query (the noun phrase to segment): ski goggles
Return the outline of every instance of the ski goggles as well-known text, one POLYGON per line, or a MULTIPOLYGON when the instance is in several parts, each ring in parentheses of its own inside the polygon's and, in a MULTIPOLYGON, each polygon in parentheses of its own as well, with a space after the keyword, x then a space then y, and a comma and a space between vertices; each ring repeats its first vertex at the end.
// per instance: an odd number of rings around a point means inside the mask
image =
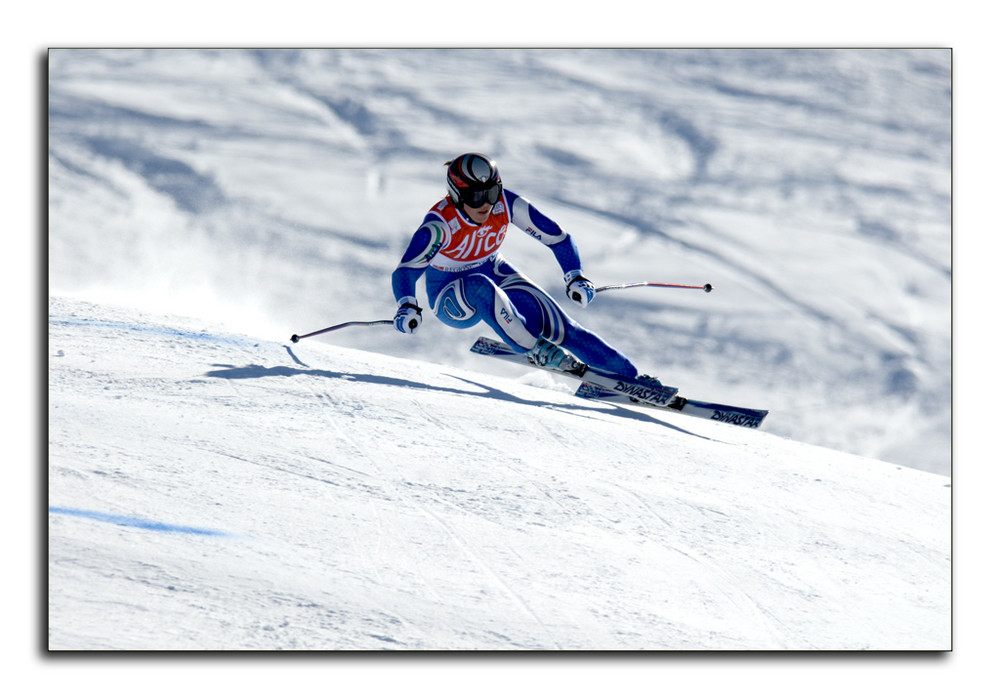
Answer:
POLYGON ((479 208, 486 204, 496 204, 499 200, 503 190, 501 183, 498 182, 485 189, 468 190, 461 193, 461 202, 472 208, 479 208))

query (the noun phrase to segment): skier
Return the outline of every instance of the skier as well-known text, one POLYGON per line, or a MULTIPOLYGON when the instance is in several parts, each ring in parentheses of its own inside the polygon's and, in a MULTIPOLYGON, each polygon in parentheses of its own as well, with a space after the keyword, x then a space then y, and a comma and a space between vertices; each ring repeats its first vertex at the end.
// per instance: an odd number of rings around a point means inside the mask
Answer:
POLYGON ((425 273, 428 302, 435 316, 447 325, 466 329, 484 320, 513 350, 526 354, 535 365, 571 366, 574 357, 598 369, 656 384, 656 380, 646 376, 639 377, 636 367, 625 355, 569 317, 550 295, 516 270, 499 252, 510 223, 549 246, 562 270, 568 298, 585 308, 596 296, 594 284, 582 274, 579 252, 571 237, 560 226, 537 210, 529 201, 503 186, 495 161, 480 153, 466 153, 446 163, 448 195, 429 210, 390 278, 398 309, 394 322, 400 333, 415 333, 423 318, 416 294, 416 281, 425 273))

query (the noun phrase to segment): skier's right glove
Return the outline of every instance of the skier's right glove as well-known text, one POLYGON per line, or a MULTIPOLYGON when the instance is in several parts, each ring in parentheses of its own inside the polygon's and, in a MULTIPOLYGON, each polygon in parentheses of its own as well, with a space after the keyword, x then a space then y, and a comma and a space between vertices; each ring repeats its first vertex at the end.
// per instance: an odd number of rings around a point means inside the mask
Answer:
POLYGON ((422 309, 414 303, 415 299, 404 299, 399 306, 394 321, 396 329, 400 332, 408 334, 414 334, 422 321, 421 313, 422 309))
POLYGON ((565 273, 564 279, 567 285, 566 292, 569 298, 584 308, 592 302, 596 294, 596 290, 594 285, 590 280, 583 276, 579 269, 565 273))

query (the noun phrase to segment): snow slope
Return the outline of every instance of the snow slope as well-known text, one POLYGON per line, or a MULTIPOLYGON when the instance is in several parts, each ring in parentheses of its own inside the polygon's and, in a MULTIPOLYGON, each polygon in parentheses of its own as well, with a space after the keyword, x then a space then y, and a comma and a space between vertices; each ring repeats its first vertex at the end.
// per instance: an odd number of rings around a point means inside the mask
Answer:
MULTIPOLYGON (((951 54, 947 49, 751 50, 101 50, 51 50, 48 65, 49 282, 53 293, 219 320, 252 319, 252 336, 282 338, 347 320, 385 318, 395 311, 387 278, 424 213, 443 193, 443 161, 465 150, 483 150, 498 158, 505 182, 573 232, 588 275, 600 284, 645 280, 715 285, 711 294, 643 289, 605 294, 576 318, 628 353, 642 369, 698 395, 771 409, 767 432, 947 475, 951 470, 951 54)), ((429 321, 405 344, 376 332, 322 339, 326 343, 512 377, 505 368, 481 367, 466 352, 476 332, 460 333, 429 321)), ((504 252, 527 273, 561 299, 561 278, 551 255, 526 236, 511 235, 504 252)))
MULTIPOLYGON (((576 399, 571 386, 534 371, 513 380, 464 368, 305 341, 295 345, 206 321, 55 295, 49 305, 48 645, 54 649, 948 649, 951 643, 950 481, 947 477, 797 442, 762 431, 576 399)), ((387 346, 408 339, 391 332, 387 346)))

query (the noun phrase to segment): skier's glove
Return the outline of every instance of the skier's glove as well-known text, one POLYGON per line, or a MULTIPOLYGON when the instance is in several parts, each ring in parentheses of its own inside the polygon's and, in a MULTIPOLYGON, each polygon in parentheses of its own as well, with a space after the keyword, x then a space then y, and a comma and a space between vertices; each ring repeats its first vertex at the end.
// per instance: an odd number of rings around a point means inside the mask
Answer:
POLYGON ((404 300, 399 306, 394 321, 396 329, 400 332, 408 334, 414 334, 422 321, 421 313, 422 309, 410 300, 404 300))
POLYGON ((590 280, 583 276, 579 269, 566 273, 564 279, 567 284, 566 293, 569 298, 583 307, 585 307, 592 302, 596 294, 596 290, 594 285, 590 280))

